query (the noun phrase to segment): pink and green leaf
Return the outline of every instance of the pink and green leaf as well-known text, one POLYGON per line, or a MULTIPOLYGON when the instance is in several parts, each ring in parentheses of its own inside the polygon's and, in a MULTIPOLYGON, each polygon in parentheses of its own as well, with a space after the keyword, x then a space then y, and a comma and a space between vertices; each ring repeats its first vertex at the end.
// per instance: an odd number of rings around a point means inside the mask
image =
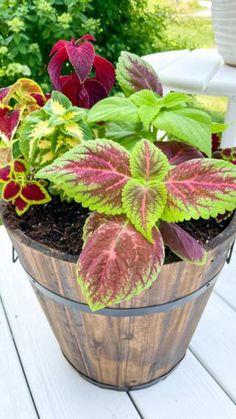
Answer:
POLYGON ((153 242, 152 232, 153 228, 163 212, 166 202, 167 195, 165 187, 163 183, 157 182, 150 185, 140 184, 136 179, 130 179, 126 184, 123 189, 122 200, 123 198, 123 205, 126 215, 138 231, 144 235, 150 242, 153 242))
POLYGON ((170 167, 168 160, 164 154, 154 145, 149 141, 144 139, 137 142, 131 153, 130 161, 131 173, 133 178, 147 182, 154 182, 163 180, 169 171, 170 167))
POLYGON ((189 263, 197 264, 201 265, 206 263, 207 259, 207 253, 197 240, 196 240, 187 232, 178 225, 173 223, 167 223, 161 220, 160 227, 160 231, 162 235, 165 245, 174 253, 183 260, 189 263))
POLYGON ((37 177, 42 178, 46 178, 62 188, 69 197, 73 198, 77 202, 81 202, 83 206, 88 207, 92 210, 107 214, 115 215, 123 213, 122 198, 122 189, 131 176, 129 166, 129 153, 121 146, 109 140, 91 140, 74 148, 50 165, 41 170, 37 173, 37 177))
POLYGON ((192 160, 192 159, 203 158, 204 156, 200 151, 189 145, 182 142, 176 141, 159 141, 155 142, 155 144, 166 156, 168 159, 170 164, 172 165, 176 165, 180 164, 185 161, 192 160))
POLYGON ((151 65, 138 56, 134 54, 127 52, 122 52, 120 56, 118 61, 116 73, 118 82, 120 86, 124 92, 126 96, 130 96, 133 93, 144 89, 148 89, 162 95, 162 86, 160 81, 154 70, 151 65))
POLYGON ((219 214, 223 214, 226 210, 233 211, 236 207, 236 167, 230 163, 225 161, 212 159, 194 159, 180 164, 171 170, 165 182, 167 190, 167 200, 165 209, 161 217, 164 221, 171 222, 177 222, 185 220, 202 218, 207 219, 210 217, 215 217, 219 214))
POLYGON ((109 222, 115 218, 114 216, 110 216, 103 214, 98 213, 96 212, 92 212, 86 220, 83 229, 83 241, 85 244, 87 240, 92 237, 92 236, 97 229, 101 226, 108 223, 109 222))
POLYGON ((122 301, 131 299, 134 296, 139 294, 144 290, 150 287, 152 283, 156 280, 162 266, 164 259, 164 247, 162 238, 158 229, 154 228, 153 235, 154 243, 152 244, 145 239, 140 233, 139 234, 124 216, 113 217, 109 222, 104 224, 97 228, 92 236, 88 238, 80 255, 77 266, 78 272, 78 281, 90 307, 93 311, 101 309, 107 305, 116 304, 122 301))

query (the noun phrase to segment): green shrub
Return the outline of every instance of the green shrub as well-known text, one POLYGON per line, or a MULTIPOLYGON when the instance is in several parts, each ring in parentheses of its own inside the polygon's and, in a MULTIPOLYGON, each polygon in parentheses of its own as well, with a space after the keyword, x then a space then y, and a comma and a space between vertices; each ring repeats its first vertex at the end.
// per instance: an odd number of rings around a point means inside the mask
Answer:
POLYGON ((83 33, 90 33, 97 38, 97 51, 115 63, 121 51, 125 49, 140 55, 151 53, 163 49, 164 35, 166 23, 169 16, 165 8, 156 7, 153 11, 148 11, 147 0, 38 0, 1 0, 0 17, 0 86, 12 84, 18 78, 23 76, 30 77, 41 83, 50 83, 46 73, 46 67, 49 60, 48 55, 53 44, 59 39, 79 38, 83 33))

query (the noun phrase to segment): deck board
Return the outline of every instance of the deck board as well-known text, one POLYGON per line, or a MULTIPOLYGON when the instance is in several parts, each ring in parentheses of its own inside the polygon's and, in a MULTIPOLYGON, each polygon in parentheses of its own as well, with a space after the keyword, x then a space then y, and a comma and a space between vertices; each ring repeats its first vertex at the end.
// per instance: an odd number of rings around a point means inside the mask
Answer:
MULTIPOLYGON (((222 386, 232 399, 236 402, 236 327, 236 312, 217 295, 213 294, 211 297, 206 309, 193 338, 190 346, 193 352, 198 358, 209 372, 214 376, 218 383, 222 386)), ((227 278, 222 278, 221 280, 227 281, 227 278)))
POLYGON ((36 419, 37 415, 30 394, 18 357, 5 315, 1 301, 0 302, 0 418, 5 419, 36 419))
POLYGON ((131 395, 144 418, 149 419, 234 419, 236 412, 235 406, 220 388, 214 380, 199 363, 189 351, 182 363, 176 370, 176 371, 165 380, 150 388, 136 392, 131 392, 131 395))

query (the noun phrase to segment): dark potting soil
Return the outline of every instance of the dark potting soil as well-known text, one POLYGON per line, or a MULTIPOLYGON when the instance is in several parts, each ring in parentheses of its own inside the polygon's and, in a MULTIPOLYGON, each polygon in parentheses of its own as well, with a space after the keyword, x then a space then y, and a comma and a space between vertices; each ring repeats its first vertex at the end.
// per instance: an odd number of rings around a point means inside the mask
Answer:
MULTIPOLYGON (((79 204, 74 202, 68 203, 66 202, 62 203, 59 199, 55 198, 45 205, 32 206, 23 216, 19 217, 15 212, 14 207, 10 204, 3 204, 2 207, 4 219, 11 228, 20 229, 28 236, 35 240, 47 246, 72 255, 78 255, 81 251, 83 243, 82 237, 83 233, 83 226, 89 214, 89 210, 84 208, 79 204)), ((201 219, 197 220, 191 220, 186 222, 180 223, 181 227, 191 234, 197 240, 201 243, 205 244, 222 232, 230 222, 232 217, 219 223, 214 219, 205 220, 201 219)), ((169 262, 174 256, 171 252, 167 251, 166 258, 169 262)))

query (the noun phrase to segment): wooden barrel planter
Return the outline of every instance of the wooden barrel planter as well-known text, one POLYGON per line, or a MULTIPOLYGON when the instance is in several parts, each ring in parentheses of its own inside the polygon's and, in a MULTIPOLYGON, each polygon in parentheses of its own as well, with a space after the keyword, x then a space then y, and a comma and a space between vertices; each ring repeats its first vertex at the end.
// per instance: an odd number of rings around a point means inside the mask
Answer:
POLYGON ((34 241, 18 230, 13 230, 6 226, 14 247, 24 268, 28 275, 34 290, 60 345, 63 353, 67 359, 86 380, 103 387, 119 390, 137 389, 147 387, 164 378, 179 364, 184 357, 190 341, 209 298, 216 280, 226 260, 235 237, 236 229, 236 215, 225 230, 208 244, 208 263, 204 266, 191 265, 181 261, 164 265, 158 279, 152 287, 129 301, 92 313, 87 305, 75 278, 75 269, 76 257, 51 249, 34 241))

